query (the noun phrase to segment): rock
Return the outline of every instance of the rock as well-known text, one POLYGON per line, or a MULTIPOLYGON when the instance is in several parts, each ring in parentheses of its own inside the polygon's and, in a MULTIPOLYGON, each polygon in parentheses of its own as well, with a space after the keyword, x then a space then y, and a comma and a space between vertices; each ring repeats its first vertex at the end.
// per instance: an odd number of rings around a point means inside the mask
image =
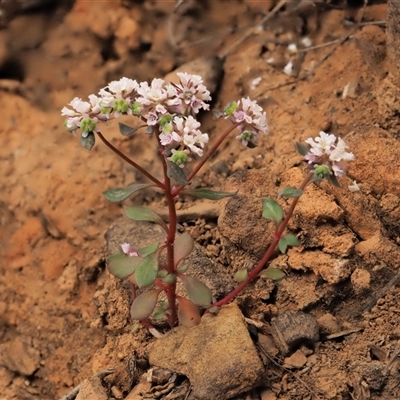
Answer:
POLYGON ((40 354, 38 350, 32 347, 32 345, 26 340, 20 338, 16 338, 12 340, 0 345, 0 364, 12 371, 25 376, 31 376, 40 367, 40 354))
POLYGON ((310 314, 306 314, 302 312, 298 312, 294 313, 290 312, 286 312, 274 318, 271 322, 271 333, 276 343, 283 355, 286 355, 295 350, 302 345, 313 348, 315 344, 319 339, 319 328, 315 317, 310 314))
POLYGON ((305 270, 310 269, 317 275, 321 276, 323 280, 331 284, 336 284, 348 278, 351 272, 351 267, 348 259, 338 258, 332 256, 324 253, 318 250, 312 251, 306 251, 300 252, 296 249, 292 249, 288 252, 289 256, 288 263, 291 268, 298 270, 305 270))
POLYGON ((81 385, 80 391, 75 400, 108 400, 107 392, 103 386, 99 377, 94 376, 85 380, 81 385))
POLYGON ((210 93, 214 93, 216 89, 220 79, 222 72, 222 64, 221 60, 216 57, 201 57, 180 66, 173 71, 169 73, 165 76, 165 81, 171 81, 175 83, 179 83, 179 79, 176 74, 178 72, 185 72, 191 74, 199 75, 202 77, 204 84, 210 92, 210 93))
POLYGON ((217 399, 222 400, 229 399, 253 388, 260 384, 264 371, 263 366, 253 343, 250 338, 244 319, 237 305, 235 303, 222 307, 217 315, 207 314, 203 316, 201 324, 191 328, 180 327, 173 330, 155 342, 149 352, 149 364, 176 371, 187 376, 193 387, 193 397, 199 400, 217 399))
POLYGON ((363 269, 358 268, 356 269, 355 269, 351 276, 351 281, 354 291, 356 294, 360 294, 370 288, 370 283, 371 277, 369 272, 368 271, 363 269))
POLYGON ((326 313, 317 319, 322 334, 328 335, 333 334, 339 332, 341 328, 337 321, 337 320, 332 314, 328 313, 326 313))
POLYGON ((296 352, 291 355, 291 356, 284 359, 284 367, 289 368, 296 368, 298 369, 303 367, 307 362, 307 358, 304 353, 300 350, 297 350, 296 352))

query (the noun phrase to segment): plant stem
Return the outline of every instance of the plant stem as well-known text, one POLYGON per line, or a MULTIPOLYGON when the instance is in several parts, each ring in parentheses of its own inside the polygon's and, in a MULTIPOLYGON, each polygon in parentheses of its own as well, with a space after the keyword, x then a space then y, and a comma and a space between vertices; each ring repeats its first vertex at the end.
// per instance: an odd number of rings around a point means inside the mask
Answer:
MULTIPOLYGON (((240 123, 236 123, 226 130, 218 139, 209 150, 206 154, 197 164, 188 176, 186 180, 190 182, 217 149, 230 133, 240 125, 240 123)), ((183 189, 185 185, 181 185, 179 186, 174 188, 172 192, 172 196, 174 197, 178 195, 183 189)))
POLYGON ((110 143, 101 133, 102 132, 97 132, 97 134, 106 146, 109 148, 125 161, 138 170, 149 179, 155 183, 160 189, 164 190, 165 188, 163 183, 161 182, 146 170, 136 163, 110 143))
MULTIPOLYGON (((277 227, 272 241, 263 257, 258 263, 254 269, 249 273, 247 279, 239 284, 236 288, 222 299, 217 302, 212 305, 218 307, 219 307, 228 303, 235 297, 252 281, 256 278, 261 271, 265 265, 270 259, 289 221, 293 214, 295 208, 300 197, 295 197, 286 213, 286 215, 284 219, 277 227)), ((299 189, 304 190, 312 178, 314 174, 313 172, 309 172, 299 187, 299 189)))
MULTIPOLYGON (((168 225, 168 230, 166 239, 167 257, 167 270, 169 274, 175 274, 174 247, 176 233, 177 223, 176 206, 174 197, 172 193, 171 181, 167 173, 167 166, 165 158, 161 155, 161 159, 164 177, 164 194, 167 201, 169 218, 168 225)), ((166 285, 167 287, 165 291, 168 301, 170 314, 168 316, 169 325, 172 327, 176 325, 177 321, 176 298, 176 282, 166 285)), ((158 146, 161 151, 162 149, 161 144, 157 135, 158 146)))

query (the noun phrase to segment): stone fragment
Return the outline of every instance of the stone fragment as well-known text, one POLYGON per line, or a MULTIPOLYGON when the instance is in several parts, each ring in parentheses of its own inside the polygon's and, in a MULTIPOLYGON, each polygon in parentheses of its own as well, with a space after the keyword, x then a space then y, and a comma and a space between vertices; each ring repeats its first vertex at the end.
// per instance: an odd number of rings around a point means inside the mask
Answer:
POLYGON ((276 343, 283 355, 287 355, 291 352, 294 351, 302 345, 313 348, 315 344, 319 339, 319 328, 315 317, 310 314, 306 314, 303 312, 298 312, 294 313, 290 312, 286 312, 274 318, 271 322, 271 333, 276 343))
POLYGON ((317 319, 320 329, 322 334, 327 335, 333 334, 340 331, 340 326, 336 319, 332 314, 328 313, 326 313, 317 319))
POLYGON ((263 375, 264 369, 255 347, 251 340, 243 316, 235 303, 222 307, 217 315, 207 314, 203 316, 201 324, 191 328, 180 327, 175 329, 156 341, 149 351, 149 364, 176 371, 188 377, 193 387, 193 397, 199 400, 217 399, 222 400, 229 399, 253 388, 260 384, 263 375))
POLYGON ((351 272, 350 264, 348 259, 334 257, 328 254, 326 254, 318 250, 312 251, 306 251, 300 252, 295 249, 291 249, 289 252, 289 257, 288 262, 291 268, 298 270, 306 270, 311 269, 315 274, 320 276, 327 282, 331 284, 336 284, 348 278, 351 272))
POLYGON ((289 368, 296 368, 298 369, 303 367, 307 362, 307 358, 304 353, 300 350, 297 350, 296 352, 291 355, 291 356, 284 359, 284 367, 289 368))
POLYGON ((102 385, 100 378, 96 376, 92 376, 94 377, 89 378, 82 382, 80 390, 75 400, 108 400, 106 389, 102 385))
POLYGON ((356 269, 355 269, 351 276, 351 281, 354 291, 356 294, 360 294, 370 288, 370 283, 371 277, 369 272, 368 271, 363 269, 358 268, 356 269))
POLYGON ((12 340, 0 345, 0 364, 10 370, 19 374, 26 376, 31 376, 40 367, 40 354, 38 350, 32 347, 32 345, 27 341, 20 338, 16 338, 12 340))

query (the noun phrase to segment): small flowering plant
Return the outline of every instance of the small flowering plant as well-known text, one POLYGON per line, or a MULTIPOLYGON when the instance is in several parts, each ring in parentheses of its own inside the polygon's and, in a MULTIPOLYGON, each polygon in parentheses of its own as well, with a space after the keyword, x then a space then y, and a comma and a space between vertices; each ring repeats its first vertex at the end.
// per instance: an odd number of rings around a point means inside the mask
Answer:
POLYGON ((310 171, 299 188, 288 187, 280 192, 280 196, 292 197, 293 201, 285 215, 277 202, 268 198, 262 200, 262 216, 275 222, 275 234, 263 257, 251 271, 239 270, 235 277, 239 285, 222 299, 215 301, 211 291, 206 285, 190 274, 190 269, 185 260, 194 247, 194 241, 188 233, 177 234, 177 224, 176 201, 181 193, 200 198, 216 200, 236 194, 204 189, 190 189, 189 185, 206 162, 233 130, 239 131, 236 137, 245 147, 255 147, 259 135, 268 133, 266 114, 256 102, 246 98, 231 103, 221 112, 215 111, 216 118, 223 118, 230 122, 229 126, 205 152, 209 139, 209 134, 202 132, 197 116, 200 110, 209 110, 210 93, 199 76, 178 72, 179 83, 167 82, 162 79, 154 79, 150 84, 126 78, 111 82, 96 95, 90 95, 87 102, 75 97, 62 111, 67 130, 73 133, 79 132, 81 144, 90 151, 98 138, 120 157, 147 177, 150 182, 143 184, 132 184, 124 188, 109 189, 102 194, 111 202, 122 202, 134 193, 145 188, 154 187, 163 193, 168 207, 168 223, 151 210, 139 206, 125 207, 125 216, 136 221, 145 221, 158 224, 165 230, 165 241, 141 248, 137 248, 127 241, 120 244, 120 251, 108 257, 108 269, 117 278, 130 280, 132 287, 131 317, 142 322, 146 327, 152 327, 149 318, 166 318, 171 327, 179 323, 188 326, 199 324, 201 316, 199 307, 215 313, 219 307, 227 303, 261 273, 275 280, 285 276, 279 269, 265 268, 277 245, 284 254, 289 246, 298 246, 298 239, 292 234, 283 234, 299 197, 309 182, 328 179, 337 186, 336 178, 346 174, 343 162, 354 159, 353 154, 346 152, 347 146, 341 138, 323 132, 315 139, 308 139, 305 144, 298 144, 297 148, 309 163, 310 171), (131 115, 136 122, 134 127, 119 123, 119 132, 126 136, 136 134, 141 128, 153 140, 158 151, 160 166, 158 176, 153 175, 110 143, 101 132, 101 124, 122 115, 131 115), (177 280, 182 282, 187 296, 178 295, 176 290, 177 280), (145 288, 138 294, 137 288, 145 288))

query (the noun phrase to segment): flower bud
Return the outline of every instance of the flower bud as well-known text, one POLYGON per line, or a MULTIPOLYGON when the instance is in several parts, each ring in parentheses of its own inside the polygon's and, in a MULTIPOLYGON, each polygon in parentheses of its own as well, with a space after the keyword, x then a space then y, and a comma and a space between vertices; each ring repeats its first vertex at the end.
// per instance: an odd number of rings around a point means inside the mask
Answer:
POLYGON ((189 157, 188 156, 184 151, 175 151, 171 156, 171 161, 178 165, 183 167, 187 162, 189 157))
POLYGON ((330 170, 327 166, 323 165, 319 166, 318 165, 315 169, 315 176, 316 176, 320 179, 325 179, 329 177, 330 175, 330 170))
POLYGON ((224 113, 228 116, 232 115, 236 110, 237 108, 237 103, 233 101, 234 102, 230 102, 227 107, 224 108, 224 113))
POLYGON ((128 110, 129 106, 126 100, 122 99, 116 99, 114 103, 114 110, 119 113, 126 113, 128 110))
POLYGON ((96 125, 95 121, 90 118, 83 118, 80 124, 80 127, 83 132, 93 132, 95 129, 96 125))

